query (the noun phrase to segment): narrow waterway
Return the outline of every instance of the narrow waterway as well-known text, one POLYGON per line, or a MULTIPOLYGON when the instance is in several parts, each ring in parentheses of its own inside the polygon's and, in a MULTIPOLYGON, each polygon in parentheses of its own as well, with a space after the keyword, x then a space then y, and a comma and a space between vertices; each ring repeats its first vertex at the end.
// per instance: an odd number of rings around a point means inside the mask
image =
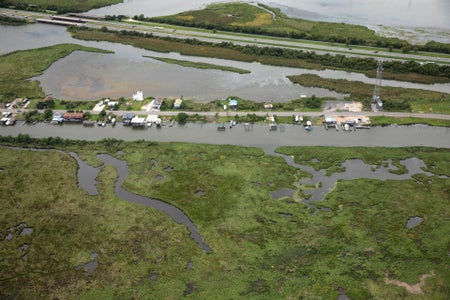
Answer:
POLYGON ((323 126, 314 126, 312 131, 305 131, 301 125, 280 125, 276 131, 269 131, 269 125, 253 125, 248 129, 242 124, 238 124, 231 129, 227 127, 225 131, 217 131, 216 124, 208 123, 204 124, 194 123, 189 123, 183 126, 176 125, 172 127, 164 126, 160 129, 154 127, 139 129, 123 126, 119 124, 114 127, 108 125, 104 127, 99 126, 89 127, 84 127, 80 124, 65 124, 60 126, 47 123, 38 123, 34 125, 22 125, 18 123, 14 126, 0 126, 0 135, 7 136, 16 136, 20 134, 28 134, 32 137, 38 138, 49 137, 57 137, 80 140, 99 140, 107 138, 114 138, 128 141, 139 140, 145 140, 159 142, 181 142, 215 144, 227 144, 245 146, 254 146, 262 148, 281 146, 334 146, 393 147, 422 146, 446 148, 450 148, 450 128, 421 125, 376 127, 347 132, 343 131, 325 130, 323 126))
MULTIPOLYGON (((330 177, 326 175, 326 170, 316 170, 308 166, 295 163, 292 157, 278 153, 271 149, 266 148, 266 154, 283 157, 288 164, 294 167, 307 172, 313 176, 310 178, 306 177, 299 180, 298 185, 303 194, 309 196, 305 203, 322 201, 325 197, 332 189, 339 180, 350 180, 362 178, 382 180, 402 180, 411 179, 414 174, 424 174, 427 176, 434 176, 434 174, 424 171, 426 164, 421 160, 417 158, 410 158, 400 161, 401 165, 405 166, 407 173, 403 174, 396 174, 391 171, 397 170, 390 160, 386 162, 388 166, 381 166, 375 167, 366 163, 359 159, 355 159, 347 160, 338 166, 346 168, 344 172, 333 173, 330 177)), ((290 190, 292 196, 288 194, 286 190, 282 190, 281 197, 286 196, 292 197, 296 190, 290 190)), ((275 199, 279 195, 275 193, 271 197, 275 199)), ((439 176, 442 178, 449 178, 446 176, 439 176)))
MULTIPOLYGON (((114 186, 114 193, 120 198, 126 201, 140 205, 152 207, 167 214, 169 216, 176 222, 184 225, 190 232, 190 237, 197 242, 200 247, 207 253, 211 253, 212 249, 203 241, 196 227, 184 212, 178 208, 168 203, 158 199, 149 198, 132 193, 123 188, 122 184, 128 174, 128 167, 125 161, 118 159, 106 154, 99 154, 97 156, 105 165, 112 165, 117 169, 118 177, 114 186)), ((79 187, 86 191, 89 195, 94 195, 98 194, 96 178, 101 168, 96 168, 89 165, 84 161, 80 159, 76 153, 72 152, 70 154, 78 162, 78 171, 77 175, 79 187)))

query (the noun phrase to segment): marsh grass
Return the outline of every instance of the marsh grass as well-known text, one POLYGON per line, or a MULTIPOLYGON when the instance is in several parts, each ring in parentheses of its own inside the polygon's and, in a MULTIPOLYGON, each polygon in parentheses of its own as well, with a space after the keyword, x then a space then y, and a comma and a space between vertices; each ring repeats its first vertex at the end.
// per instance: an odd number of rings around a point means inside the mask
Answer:
MULTIPOLYGON (((99 142, 67 143, 66 151, 75 151, 93 165, 98 164, 94 153, 109 153, 127 161, 130 170, 123 187, 134 193, 162 199, 182 209, 196 225, 204 241, 212 247, 213 253, 206 255, 190 237, 186 228, 160 212, 123 201, 112 194, 117 172, 112 166, 103 166, 97 178, 100 182, 98 196, 89 196, 77 186, 77 165, 70 155, 53 151, 38 152, 0 148, 0 233, 0 294, 2 298, 123 299, 178 299, 188 292, 195 299, 336 299, 340 287, 353 299, 366 299, 370 298, 445 299, 450 291, 446 283, 449 276, 447 263, 450 226, 449 222, 448 193, 449 179, 421 174, 410 180, 388 181, 361 179, 337 182, 332 192, 321 202, 307 206, 288 197, 271 201, 269 192, 285 187, 295 188, 297 179, 305 173, 289 166, 279 157, 266 156, 261 149, 231 146, 175 143, 125 142, 111 139, 99 142), (425 282, 424 295, 416 297, 399 287, 384 284, 384 276, 414 284, 422 274, 428 273, 432 268, 436 275, 425 282), (12 240, 5 240, 6 231, 22 222, 35 229, 31 235, 13 235, 12 240), (97 253, 99 266, 91 275, 85 276, 78 266, 89 261, 91 253, 97 253), (417 227, 409 230, 404 226, 410 216, 420 216, 425 220, 417 227), (25 251, 19 248, 24 242, 31 246, 25 251), (321 211, 319 207, 327 207, 331 211, 321 211), (158 174, 164 175, 162 180, 154 177, 158 174), (205 193, 197 196, 198 189, 205 193)), ((330 168, 349 158, 360 158, 369 163, 381 164, 388 159, 395 161, 414 156, 425 160, 429 172, 450 176, 449 149, 420 148, 362 148, 282 147, 278 151, 294 156, 297 162, 313 165, 311 159, 322 168, 330 168)))
POLYGON ((226 66, 206 63, 196 62, 166 58, 157 57, 149 56, 144 56, 170 64, 176 64, 185 67, 190 67, 200 69, 213 69, 232 72, 240 74, 245 74, 252 73, 248 70, 243 69, 226 66))

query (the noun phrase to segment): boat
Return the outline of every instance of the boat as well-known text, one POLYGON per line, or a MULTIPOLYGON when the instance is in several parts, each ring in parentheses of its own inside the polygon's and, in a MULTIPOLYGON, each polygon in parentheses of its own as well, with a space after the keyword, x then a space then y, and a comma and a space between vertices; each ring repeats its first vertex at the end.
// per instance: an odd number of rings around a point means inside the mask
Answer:
POLYGON ((276 131, 277 129, 277 124, 273 123, 269 125, 269 131, 276 131))
POLYGON ((86 120, 84 121, 83 122, 83 126, 87 127, 91 127, 94 126, 95 122, 96 121, 90 120, 86 120))
POLYGON ((220 131, 225 131, 226 127, 224 124, 217 124, 217 130, 220 131))
POLYGON ((371 127, 366 125, 357 125, 356 124, 355 129, 371 129, 371 127))
POLYGON ((312 124, 310 120, 308 120, 307 122, 306 120, 306 124, 305 127, 304 127, 306 131, 311 131, 313 129, 312 124))

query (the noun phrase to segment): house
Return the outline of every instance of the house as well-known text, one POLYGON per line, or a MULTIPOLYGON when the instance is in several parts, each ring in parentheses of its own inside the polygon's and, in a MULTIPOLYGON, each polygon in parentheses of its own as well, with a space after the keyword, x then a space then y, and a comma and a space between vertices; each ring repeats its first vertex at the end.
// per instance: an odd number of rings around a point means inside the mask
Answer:
POLYGON ((61 124, 64 120, 63 116, 62 116, 59 114, 54 114, 51 121, 51 124, 61 124))
POLYGON ((144 117, 140 117, 136 116, 131 119, 130 124, 133 127, 144 127, 146 123, 144 117))
POLYGON ((324 122, 327 127, 335 127, 337 124, 337 119, 334 117, 329 116, 325 116, 324 118, 324 122))
POLYGON ((159 115, 151 115, 151 114, 146 117, 146 123, 151 125, 151 124, 155 123, 157 125, 159 124, 160 125, 162 121, 158 116, 159 115))
POLYGON ((122 117, 122 122, 124 126, 128 126, 131 125, 131 121, 135 116, 134 114, 130 113, 125 113, 122 117))
POLYGON ((112 109, 117 105, 118 107, 119 103, 118 101, 112 101, 108 99, 106 99, 102 102, 107 105, 108 109, 112 109))
POLYGON ((143 101, 144 99, 143 92, 141 91, 137 91, 132 97, 134 101, 143 101))
POLYGON ((235 99, 230 99, 229 102, 228 107, 229 105, 230 109, 237 109, 238 103, 239 102, 235 99))
POLYGON ((175 100, 173 107, 175 109, 180 109, 181 107, 182 101, 183 100, 179 98, 175 100))
POLYGON ((67 112, 63 114, 63 118, 65 122, 82 122, 84 114, 81 112, 67 112))

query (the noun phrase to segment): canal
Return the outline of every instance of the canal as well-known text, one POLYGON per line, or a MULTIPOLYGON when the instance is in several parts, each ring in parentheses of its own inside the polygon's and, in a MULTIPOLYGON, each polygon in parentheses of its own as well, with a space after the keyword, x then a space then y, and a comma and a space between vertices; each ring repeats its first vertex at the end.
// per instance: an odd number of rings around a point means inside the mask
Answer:
POLYGON ((268 151, 278 146, 334 146, 395 147, 422 146, 450 148, 450 128, 421 125, 376 127, 347 132, 343 131, 326 130, 321 126, 317 126, 310 132, 304 130, 302 126, 296 125, 280 125, 276 131, 269 131, 269 125, 253 125, 247 129, 243 124, 238 124, 232 128, 227 127, 225 131, 217 131, 216 125, 211 123, 202 124, 194 123, 189 123, 183 126, 176 125, 172 127, 164 126, 160 129, 154 127, 139 129, 118 125, 114 127, 108 125, 104 127, 99 126, 89 127, 84 127, 80 124, 52 125, 48 123, 38 123, 34 125, 22 125, 18 123, 14 126, 0 126, 0 135, 9 136, 16 136, 20 134, 27 134, 34 138, 55 137, 83 140, 99 140, 107 138, 113 138, 130 141, 137 140, 145 140, 159 142, 180 142, 218 144, 225 144, 260 147, 268 151))

